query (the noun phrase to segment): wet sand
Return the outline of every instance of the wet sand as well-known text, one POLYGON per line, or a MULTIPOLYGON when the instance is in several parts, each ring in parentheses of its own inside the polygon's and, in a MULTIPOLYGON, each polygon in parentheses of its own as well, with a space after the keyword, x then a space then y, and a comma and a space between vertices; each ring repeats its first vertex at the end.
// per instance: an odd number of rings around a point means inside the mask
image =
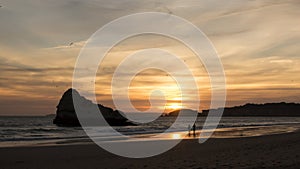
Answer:
POLYGON ((300 168, 300 132, 298 132, 266 136, 262 136, 246 138, 216 138, 210 139, 203 144, 198 144, 197 140, 184 140, 174 148, 167 152, 158 156, 144 159, 132 159, 116 156, 100 148, 96 144, 80 145, 45 146, 39 147, 22 147, 0 148, 0 168, 3 169, 89 169, 136 169, 142 168, 169 169, 180 169, 190 168, 194 169, 209 168, 270 168, 274 169, 279 168, 300 168))

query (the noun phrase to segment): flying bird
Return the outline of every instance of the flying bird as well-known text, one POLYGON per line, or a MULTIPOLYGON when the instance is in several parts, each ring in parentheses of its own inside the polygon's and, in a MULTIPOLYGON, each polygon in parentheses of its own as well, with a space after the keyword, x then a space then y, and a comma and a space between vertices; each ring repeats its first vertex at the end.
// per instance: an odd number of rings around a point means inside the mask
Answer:
POLYGON ((164 6, 165 10, 166 9, 168 14, 172 15, 173 13, 168 7, 164 6))
POLYGON ((71 46, 75 43, 72 42, 68 45, 71 46))

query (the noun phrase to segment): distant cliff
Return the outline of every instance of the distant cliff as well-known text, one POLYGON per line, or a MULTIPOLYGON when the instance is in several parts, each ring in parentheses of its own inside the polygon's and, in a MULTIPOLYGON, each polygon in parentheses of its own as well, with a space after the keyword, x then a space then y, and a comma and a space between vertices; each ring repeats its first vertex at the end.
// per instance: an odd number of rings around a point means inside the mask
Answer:
POLYGON ((184 116, 193 116, 197 114, 198 114, 198 112, 194 110, 186 109, 177 109, 179 110, 175 110, 171 112, 163 114, 162 116, 164 117, 165 116, 178 116, 181 111, 181 115, 184 116))
MULTIPOLYGON (((80 102, 85 104, 88 108, 90 104, 90 106, 94 106, 95 104, 83 97, 79 95, 79 93, 74 89, 68 89, 63 95, 58 104, 57 107, 56 115, 53 121, 54 124, 61 126, 80 126, 80 123, 75 112, 74 106, 73 103, 73 98, 71 97, 77 97, 80 101, 80 102)), ((134 125, 133 123, 129 122, 127 118, 123 117, 126 116, 118 110, 114 110, 108 107, 98 104, 98 107, 106 121, 112 126, 114 126, 134 125)), ((96 122, 97 122, 97 119, 92 120, 96 122)), ((102 125, 100 124, 92 124, 95 125, 102 125)))
MULTIPOLYGON (((247 104, 240 106, 230 107, 224 108, 223 116, 292 116, 290 117, 296 116, 300 116, 300 104, 296 103, 288 103, 282 102, 280 103, 276 103, 256 104, 247 104)), ((208 110, 204 110, 198 115, 203 116, 207 116, 208 114, 208 110)), ((215 111, 218 109, 213 109, 210 111, 215 111)))

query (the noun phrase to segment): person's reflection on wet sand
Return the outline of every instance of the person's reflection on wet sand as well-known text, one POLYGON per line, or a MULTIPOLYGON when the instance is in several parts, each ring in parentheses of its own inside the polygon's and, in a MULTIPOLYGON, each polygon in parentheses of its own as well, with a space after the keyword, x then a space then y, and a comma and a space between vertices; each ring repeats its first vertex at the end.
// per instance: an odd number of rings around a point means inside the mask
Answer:
POLYGON ((191 132, 191 125, 189 123, 188 128, 188 134, 189 138, 191 135, 190 130, 191 132))

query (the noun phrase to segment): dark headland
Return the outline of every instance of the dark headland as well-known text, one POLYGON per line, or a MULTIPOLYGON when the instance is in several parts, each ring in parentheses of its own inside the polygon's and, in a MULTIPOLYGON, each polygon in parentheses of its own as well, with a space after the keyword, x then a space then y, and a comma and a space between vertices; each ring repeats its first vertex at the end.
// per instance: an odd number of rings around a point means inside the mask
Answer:
MULTIPOLYGON (((300 116, 300 104, 296 103, 288 103, 282 102, 280 103, 275 103, 255 104, 250 104, 250 103, 240 106, 230 107, 224 108, 223 116, 273 116, 277 116, 282 117, 286 116, 291 117, 295 117, 300 116)), ((202 116, 207 116, 209 110, 203 110, 201 114, 198 115, 202 116)), ((220 110, 221 109, 211 109, 212 112, 220 110)))
MULTIPOLYGON (((257 104, 253 104, 249 103, 244 105, 232 107, 228 107, 224 108, 223 115, 221 116, 229 117, 233 117, 254 116, 268 116, 277 117, 275 116, 282 117, 300 117, 300 104, 298 103, 288 103, 283 102, 279 103, 273 103, 257 104)), ((178 116, 180 110, 176 110, 164 115, 165 116, 178 116)), ((198 112, 198 116, 207 116, 209 111, 209 110, 203 110, 202 112, 198 112)), ((219 108, 217 109, 212 109, 210 110, 212 113, 218 111, 219 111, 223 108, 219 108)))

